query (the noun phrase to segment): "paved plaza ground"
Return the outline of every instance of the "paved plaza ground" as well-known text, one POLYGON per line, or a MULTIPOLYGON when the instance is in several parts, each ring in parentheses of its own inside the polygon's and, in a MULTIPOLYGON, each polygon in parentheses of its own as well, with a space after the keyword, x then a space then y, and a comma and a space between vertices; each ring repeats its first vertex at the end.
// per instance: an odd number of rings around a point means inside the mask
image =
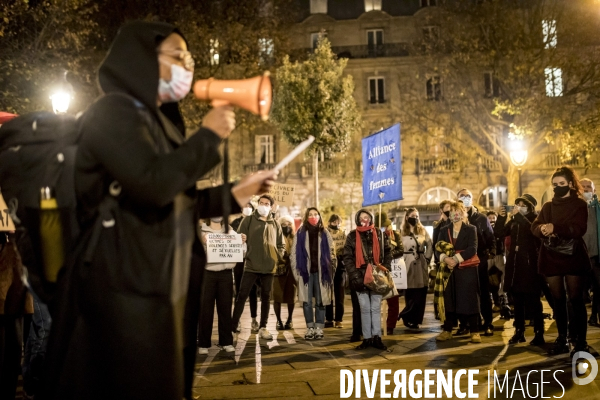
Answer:
MULTIPOLYGON (((544 375, 543 397, 569 399, 600 399, 600 373, 592 383, 582 386, 574 384, 571 375, 571 360, 568 354, 552 357, 546 354, 547 349, 557 336, 554 320, 546 320, 546 348, 531 346, 527 343, 508 346, 507 342, 513 333, 512 322, 495 317, 495 336, 482 338, 482 344, 471 344, 468 336, 454 338, 447 342, 435 342, 435 336, 441 331, 439 322, 433 318, 433 295, 429 294, 424 324, 419 331, 406 329, 400 322, 393 335, 383 338, 389 350, 381 351, 372 348, 356 351, 356 343, 350 343, 352 306, 347 295, 343 329, 326 328, 324 340, 304 341, 305 325, 301 307, 297 306, 294 315, 294 330, 276 332, 274 314, 270 314, 268 327, 275 338, 269 341, 257 338, 257 334, 251 334, 249 310, 245 310, 242 320, 242 332, 237 336, 235 356, 230 356, 214 345, 207 355, 198 356, 194 391, 197 398, 204 399, 340 399, 340 370, 367 369, 371 375, 374 369, 407 370, 407 374, 416 369, 440 369, 444 370, 477 369, 475 393, 480 398, 520 399, 525 398, 542 398, 539 370, 551 370, 544 375), (496 370, 501 382, 508 370, 509 381, 502 394, 498 386, 495 397, 492 384, 488 398, 488 371, 496 370), (525 379, 531 370, 529 383, 525 379), (521 379, 517 380, 517 370, 521 379)), ((588 342, 593 349, 600 349, 600 328, 588 327, 588 342)), ((525 331, 528 342, 533 338, 532 326, 525 331)), ((386 392, 392 393, 395 387, 392 377, 388 376, 392 381, 386 392)), ((464 392, 467 387, 467 380, 463 379, 460 386, 464 392)), ((215 320, 212 343, 217 343, 215 320)), ((360 398, 368 398, 363 385, 360 398)), ((379 382, 374 398, 380 398, 379 382)), ((283 306, 283 319, 288 315, 283 306)), ((545 303, 545 312, 552 312, 545 303)), ((357 398, 354 391, 349 398, 357 398)), ((599 357, 595 350, 592 355, 599 357)), ((407 398, 415 397, 407 393, 407 398)))

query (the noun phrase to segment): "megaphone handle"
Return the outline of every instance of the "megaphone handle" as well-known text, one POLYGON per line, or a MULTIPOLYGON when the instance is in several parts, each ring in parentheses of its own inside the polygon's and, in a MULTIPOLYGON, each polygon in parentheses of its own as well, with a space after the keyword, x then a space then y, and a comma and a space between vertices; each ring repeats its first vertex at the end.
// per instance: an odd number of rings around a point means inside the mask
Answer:
POLYGON ((223 192, 222 215, 224 223, 223 224, 223 231, 225 234, 229 233, 229 217, 231 210, 231 201, 230 203, 231 195, 231 189, 229 184, 228 169, 228 139, 224 139, 223 156, 223 192))
POLYGON ((230 104, 230 103, 224 100, 220 100, 217 99, 213 100, 212 100, 211 104, 213 107, 217 107, 226 106, 230 104))

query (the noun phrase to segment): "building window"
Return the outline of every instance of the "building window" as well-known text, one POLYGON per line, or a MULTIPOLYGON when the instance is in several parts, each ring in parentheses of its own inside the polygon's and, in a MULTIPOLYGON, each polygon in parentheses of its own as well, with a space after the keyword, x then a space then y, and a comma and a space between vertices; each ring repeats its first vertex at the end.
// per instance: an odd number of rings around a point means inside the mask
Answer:
POLYGON ((219 65, 219 43, 218 39, 210 39, 210 47, 209 51, 210 59, 210 65, 215 66, 215 65, 219 65))
POLYGON ((274 46, 273 39, 267 38, 261 38, 258 43, 259 45, 259 55, 261 63, 268 63, 272 59, 274 52, 274 46))
POLYGON ((547 97, 559 97, 563 95, 563 91, 562 70, 559 68, 546 68, 545 71, 546 93, 547 97))
POLYGON ((385 103, 385 79, 382 77, 371 77, 368 79, 369 85, 369 100, 370 104, 385 103))
POLYGON ((273 135, 255 135, 255 160, 256 164, 271 164, 275 163, 275 155, 274 140, 273 135))
POLYGON ((498 97, 500 92, 499 82, 492 72, 485 72, 484 77, 485 97, 491 98, 492 97, 498 97))
POLYGON ((442 101, 442 87, 441 80, 440 76, 435 75, 429 78, 426 85, 427 93, 427 100, 432 101, 442 101))
POLYGON ((381 11, 382 1, 383 0, 365 0, 365 12, 374 11, 374 10, 381 11))
POLYGON ((310 10, 311 14, 317 14, 321 13, 323 14, 327 14, 327 0, 310 0, 310 10))
POLYGON ((556 20, 542 20, 542 27, 543 39, 546 49, 555 48, 557 44, 557 39, 556 20))
POLYGON ((421 0, 421 7, 424 7, 437 6, 437 0, 421 0))
POLYGON ((484 190, 481 195, 479 199, 478 203, 485 208, 491 209, 492 208, 498 208, 503 205, 507 204, 508 195, 507 194, 507 187, 502 185, 498 185, 500 186, 489 187, 484 190))
POLYGON ((376 50, 380 49, 383 42, 383 30, 379 29, 375 30, 367 30, 367 37, 368 51, 370 56, 374 56, 378 55, 376 50))
POLYGON ((311 43, 312 49, 315 49, 317 47, 319 40, 321 40, 323 38, 327 38, 327 32, 322 31, 322 32, 311 33, 311 43))
POLYGON ((444 200, 455 200, 455 196, 454 192, 450 189, 445 187, 434 187, 424 192, 420 197, 418 201, 418 205, 427 205, 434 204, 439 205, 440 202, 444 200))

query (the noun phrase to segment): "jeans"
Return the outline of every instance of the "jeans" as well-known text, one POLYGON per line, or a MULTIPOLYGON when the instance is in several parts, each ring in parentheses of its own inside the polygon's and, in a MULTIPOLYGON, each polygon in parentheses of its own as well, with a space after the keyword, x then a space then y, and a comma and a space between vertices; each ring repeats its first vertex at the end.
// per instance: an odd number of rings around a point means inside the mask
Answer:
POLYGON ((228 269, 221 271, 213 271, 205 270, 201 298, 200 327, 200 335, 199 346, 202 348, 210 348, 215 305, 216 304, 218 319, 218 324, 219 344, 222 346, 233 345, 233 338, 231 332, 231 313, 233 289, 233 282, 232 271, 228 269))
POLYGON ((345 289, 343 285, 343 280, 345 272, 339 258, 338 260, 338 267, 335 273, 333 283, 333 292, 334 298, 331 304, 326 306, 326 321, 332 321, 340 322, 343 320, 344 310, 345 289), (335 316, 334 313, 334 305, 335 307, 335 316))
POLYGON ((42 374, 43 368, 51 325, 51 319, 47 305, 41 302, 34 296, 34 312, 28 337, 25 346, 25 353, 22 367, 23 381, 23 387, 29 396, 36 394, 41 384, 42 374))
POLYGON ((370 291, 365 292, 357 292, 358 299, 360 307, 363 339, 369 339, 375 336, 381 336, 381 307, 382 295, 375 294, 370 291))
POLYGON ((257 281, 260 282, 261 288, 261 309, 260 328, 266 328, 270 306, 270 300, 274 276, 273 274, 265 274, 250 272, 246 270, 243 273, 238 294, 236 300, 232 320, 232 327, 234 331, 237 327, 243 311, 245 303, 249 296, 253 286, 257 281))
POLYGON ((319 278, 319 273, 312 273, 309 275, 308 290, 308 301, 303 302, 303 309, 306 323, 309 328, 311 327, 324 328, 325 316, 325 307, 323 304, 319 278), (315 300, 315 309, 316 311, 313 315, 313 296, 315 300))

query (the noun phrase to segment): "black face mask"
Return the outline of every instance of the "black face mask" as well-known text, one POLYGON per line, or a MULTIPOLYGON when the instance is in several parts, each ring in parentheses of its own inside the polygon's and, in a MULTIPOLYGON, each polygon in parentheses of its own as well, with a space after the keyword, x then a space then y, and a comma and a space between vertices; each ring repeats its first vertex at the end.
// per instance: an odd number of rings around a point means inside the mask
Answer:
POLYGON ((416 226, 417 222, 417 218, 412 217, 408 217, 410 218, 407 218, 407 221, 410 225, 415 226, 416 226))
POLYGON ((292 228, 288 226, 284 226, 283 228, 282 226, 282 231, 285 236, 287 236, 291 235, 292 231, 292 228))
POLYGON ((333 230, 337 230, 335 231, 339 230, 339 226, 335 225, 329 225, 329 228, 333 230))
POLYGON ((557 186, 553 188, 556 197, 564 197, 570 191, 570 187, 568 186, 557 186))
POLYGON ((444 211, 443 213, 448 219, 450 216, 450 211, 444 211))

